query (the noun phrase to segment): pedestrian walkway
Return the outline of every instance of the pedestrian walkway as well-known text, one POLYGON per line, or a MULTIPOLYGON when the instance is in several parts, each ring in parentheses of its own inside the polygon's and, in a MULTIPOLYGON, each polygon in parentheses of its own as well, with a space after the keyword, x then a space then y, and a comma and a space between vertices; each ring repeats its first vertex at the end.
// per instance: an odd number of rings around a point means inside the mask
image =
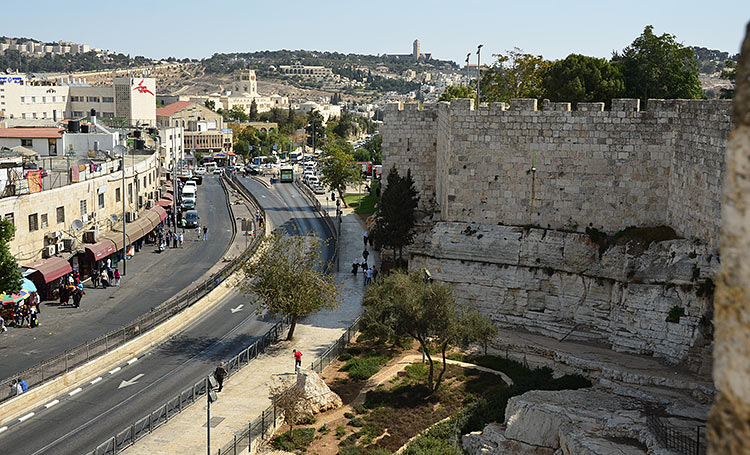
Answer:
MULTIPOLYGON (((335 275, 343 297, 343 304, 335 311, 325 311, 306 317, 299 321, 292 342, 282 341, 271 347, 249 365, 226 380, 223 391, 218 395, 218 402, 211 404, 211 454, 217 453, 218 449, 233 440, 234 434, 246 429, 248 424, 271 404, 269 397, 269 386, 275 379, 287 377, 294 374, 294 362, 293 349, 301 350, 303 366, 308 366, 344 333, 361 312, 361 302, 364 289, 364 278, 360 274, 353 277, 347 266, 335 275)), ((184 411, 125 451, 125 453, 150 455, 165 454, 206 453, 206 402, 202 401, 184 411)), ((356 255, 362 251, 364 224, 359 216, 346 207, 343 211, 339 243, 340 253, 347 257, 356 255)), ((376 252, 371 252, 370 260, 379 263, 376 252)), ((325 201, 323 195, 320 200, 325 210, 325 201)))

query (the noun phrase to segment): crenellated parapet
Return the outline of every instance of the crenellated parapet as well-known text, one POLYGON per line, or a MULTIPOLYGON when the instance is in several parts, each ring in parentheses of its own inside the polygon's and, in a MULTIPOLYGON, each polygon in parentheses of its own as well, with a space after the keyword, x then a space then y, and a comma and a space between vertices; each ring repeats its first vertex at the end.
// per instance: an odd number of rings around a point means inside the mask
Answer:
POLYGON ((421 195, 420 205, 437 208, 438 219, 494 224, 531 225, 556 229, 581 230, 589 226, 613 233, 629 226, 669 224, 681 235, 703 239, 714 248, 718 246, 720 194, 725 148, 730 126, 729 116, 731 102, 723 100, 649 100, 644 110, 638 99, 613 99, 608 110, 603 103, 544 102, 539 106, 536 99, 513 99, 508 103, 484 103, 477 107, 470 98, 422 106, 415 103, 387 105, 383 130, 383 160, 386 173, 395 163, 402 173, 410 169, 421 195))

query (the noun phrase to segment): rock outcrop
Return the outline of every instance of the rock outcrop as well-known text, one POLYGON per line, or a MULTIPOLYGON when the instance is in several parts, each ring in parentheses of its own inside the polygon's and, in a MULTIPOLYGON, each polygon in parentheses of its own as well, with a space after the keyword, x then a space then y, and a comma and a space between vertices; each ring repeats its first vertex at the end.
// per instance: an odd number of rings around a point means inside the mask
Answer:
POLYGON ((506 408, 504 425, 490 424, 481 432, 471 433, 462 437, 462 447, 471 455, 596 455, 613 453, 625 455, 665 455, 669 452, 659 446, 647 427, 643 410, 644 404, 638 400, 616 396, 606 392, 589 389, 558 391, 532 391, 510 399, 506 408))
POLYGON ((435 280, 454 285, 456 298, 479 308, 500 327, 523 329, 555 338, 602 343, 617 351, 657 356, 676 364, 684 360, 696 344, 709 351, 711 333, 710 318, 713 280, 719 265, 718 256, 710 254, 705 244, 690 240, 671 240, 652 243, 647 247, 637 241, 601 249, 587 234, 532 228, 447 222, 437 222, 426 236, 410 250, 410 269, 428 266, 435 280), (670 311, 674 317, 669 322, 670 311))
POLYGON ((343 404, 341 399, 336 393, 331 390, 315 371, 304 369, 298 372, 295 387, 303 397, 307 398, 308 411, 312 412, 312 414, 316 414, 341 407, 343 404))

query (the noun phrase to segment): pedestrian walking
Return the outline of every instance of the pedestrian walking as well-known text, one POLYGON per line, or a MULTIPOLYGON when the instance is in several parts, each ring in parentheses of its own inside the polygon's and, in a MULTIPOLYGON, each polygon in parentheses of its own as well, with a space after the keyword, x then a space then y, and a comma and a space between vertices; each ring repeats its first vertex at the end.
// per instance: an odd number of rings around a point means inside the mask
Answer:
POLYGON ((11 386, 12 388, 12 393, 15 395, 19 395, 23 393, 23 389, 19 382, 17 380, 13 380, 13 382, 11 386))
POLYGON ((37 311, 35 306, 33 306, 29 308, 29 323, 28 328, 34 328, 38 326, 38 324, 37 311))
POLYGON ((119 270, 120 269, 115 269, 114 272, 114 284, 117 288, 120 284, 120 282, 121 276, 119 270))
POLYGON ((360 264, 355 260, 352 264, 352 274, 356 277, 360 264))
POLYGON ((218 392, 221 392, 223 388, 223 384, 225 377, 229 374, 225 367, 225 363, 222 361, 217 367, 214 372, 214 376, 219 385, 218 392))
POLYGON ((40 296, 38 292, 34 292, 33 294, 32 292, 33 298, 33 302, 37 309, 37 314, 41 314, 41 300, 40 296))
POLYGON ((201 240, 202 236, 202 228, 199 224, 197 227, 197 236, 196 240, 199 241, 201 240))
POLYGON ((204 225, 203 228, 203 240, 206 241, 207 239, 208 227, 204 225))
POLYGON ((363 241, 365 248, 366 248, 368 244, 369 234, 366 230, 363 235, 363 241))
POLYGON ((369 256, 369 252, 366 248, 362 253, 362 256, 365 262, 367 262, 369 256))
POLYGON ((183 233, 180 233, 179 236, 179 244, 180 248, 182 248, 184 243, 184 237, 183 233))
POLYGON ((301 368, 302 363, 302 355, 301 351, 295 349, 293 352, 294 353, 295 365, 295 372, 299 372, 301 368))
POLYGON ((371 283, 372 277, 373 271, 372 273, 372 268, 368 268, 365 273, 365 285, 369 285, 371 283))
POLYGON ((372 282, 377 282, 377 278, 378 272, 374 264, 371 269, 372 271, 372 282))
POLYGON ((173 234, 173 248, 177 248, 178 247, 179 237, 177 233, 173 234))
POLYGON ((7 327, 6 327, 4 318, 0 315, 0 332, 7 332, 7 327))
POLYGON ((99 279, 99 271, 95 268, 94 268, 91 273, 91 280, 93 288, 97 288, 98 287, 99 279))

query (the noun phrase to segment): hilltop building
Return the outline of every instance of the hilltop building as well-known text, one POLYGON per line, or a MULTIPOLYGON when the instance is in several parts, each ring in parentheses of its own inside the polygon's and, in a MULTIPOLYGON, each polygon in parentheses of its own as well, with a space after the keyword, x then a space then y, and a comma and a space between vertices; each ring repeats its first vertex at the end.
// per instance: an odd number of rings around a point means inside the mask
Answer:
POLYGON ((419 39, 414 39, 412 47, 412 54, 386 54, 386 57, 404 60, 412 60, 416 62, 423 61, 427 61, 432 59, 432 53, 421 53, 421 45, 419 39))
POLYGON ((265 96, 260 95, 257 90, 257 78, 254 70, 248 69, 235 71, 231 85, 231 90, 222 94, 217 92, 209 95, 199 96, 191 96, 163 97, 172 101, 191 101, 205 106, 206 101, 213 101, 216 109, 232 110, 236 105, 243 109, 249 115, 253 101, 255 102, 258 112, 267 112, 274 108, 278 108, 289 109, 289 101, 287 97, 276 94, 265 96))

